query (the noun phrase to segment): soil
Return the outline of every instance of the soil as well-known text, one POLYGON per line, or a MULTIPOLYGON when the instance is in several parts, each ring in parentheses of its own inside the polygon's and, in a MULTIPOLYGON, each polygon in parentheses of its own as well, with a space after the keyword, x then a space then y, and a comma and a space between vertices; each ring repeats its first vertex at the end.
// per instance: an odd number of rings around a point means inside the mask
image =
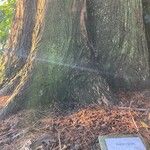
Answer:
MULTIPOLYGON (((98 141, 98 136, 106 135, 135 134, 142 136, 147 144, 148 146, 150 143, 150 112, 148 111, 150 108, 150 90, 138 92, 119 92, 118 96, 120 99, 120 105, 112 107, 107 107, 103 105, 99 105, 98 103, 90 104, 90 105, 78 108, 77 109, 66 114, 62 114, 56 115, 51 113, 47 110, 41 111, 33 110, 23 111, 6 119, 0 121, 0 150, 101 150, 98 141)), ((0 97, 0 105, 3 106, 6 99, 6 97, 0 97)))

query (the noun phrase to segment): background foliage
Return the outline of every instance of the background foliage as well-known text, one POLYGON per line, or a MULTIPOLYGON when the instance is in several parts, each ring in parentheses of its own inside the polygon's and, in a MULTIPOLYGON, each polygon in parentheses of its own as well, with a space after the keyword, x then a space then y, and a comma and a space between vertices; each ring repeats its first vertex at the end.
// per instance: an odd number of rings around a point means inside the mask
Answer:
POLYGON ((0 5, 0 41, 1 47, 5 44, 7 37, 9 33, 10 28, 13 16, 13 15, 15 8, 15 4, 16 0, 8 0, 6 1, 0 5))

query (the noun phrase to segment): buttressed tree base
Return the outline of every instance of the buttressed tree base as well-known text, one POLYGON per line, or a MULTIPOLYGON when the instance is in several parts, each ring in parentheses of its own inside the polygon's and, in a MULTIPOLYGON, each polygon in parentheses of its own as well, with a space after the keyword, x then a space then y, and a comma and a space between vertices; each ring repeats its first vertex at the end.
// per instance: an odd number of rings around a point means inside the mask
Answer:
POLYGON ((1 65, 2 78, 0 94, 3 95, 11 95, 5 107, 1 112, 1 117, 3 118, 21 109, 35 107, 54 103, 58 102, 63 104, 64 102, 75 101, 79 103, 87 103, 99 100, 101 100, 108 105, 110 104, 114 104, 117 100, 114 93, 112 92, 114 88, 135 88, 141 84, 145 83, 149 76, 149 56, 145 34, 143 19, 142 0, 67 0, 18 0, 16 6, 16 10, 11 31, 3 57, 3 62, 1 65))

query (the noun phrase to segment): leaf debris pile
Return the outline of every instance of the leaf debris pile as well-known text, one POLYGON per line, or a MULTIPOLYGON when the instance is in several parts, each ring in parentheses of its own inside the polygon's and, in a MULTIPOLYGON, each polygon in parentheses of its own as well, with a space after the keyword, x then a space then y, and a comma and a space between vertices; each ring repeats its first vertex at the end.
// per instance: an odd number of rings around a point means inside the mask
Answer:
POLYGON ((56 116, 42 112, 38 112, 33 110, 20 112, 3 121, 0 122, 0 149, 3 150, 61 150, 84 150, 82 149, 91 150, 99 150, 98 136, 103 135, 112 134, 116 135, 121 134, 141 134, 146 141, 150 141, 150 124, 147 111, 149 107, 149 97, 145 93, 137 92, 130 93, 120 93, 119 96, 122 99, 118 107, 108 108, 95 104, 81 108, 74 112, 66 115, 60 116, 56 116), (137 108, 135 110, 131 108, 137 108))

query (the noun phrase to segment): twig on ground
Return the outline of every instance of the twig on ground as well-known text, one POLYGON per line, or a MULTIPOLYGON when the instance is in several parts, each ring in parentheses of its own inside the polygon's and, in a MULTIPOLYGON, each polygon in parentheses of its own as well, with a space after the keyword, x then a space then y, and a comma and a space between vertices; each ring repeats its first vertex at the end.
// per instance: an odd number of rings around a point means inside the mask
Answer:
POLYGON ((59 149, 62 150, 61 142, 60 137, 60 132, 58 130, 58 137, 59 145, 59 149))
POLYGON ((59 145, 59 150, 62 150, 61 138, 60 137, 61 133, 64 129, 61 131, 60 130, 55 128, 57 132, 59 145))
POLYGON ((144 112, 148 110, 149 109, 139 108, 127 107, 116 107, 119 109, 132 110, 130 109, 138 111, 144 111, 144 112))

